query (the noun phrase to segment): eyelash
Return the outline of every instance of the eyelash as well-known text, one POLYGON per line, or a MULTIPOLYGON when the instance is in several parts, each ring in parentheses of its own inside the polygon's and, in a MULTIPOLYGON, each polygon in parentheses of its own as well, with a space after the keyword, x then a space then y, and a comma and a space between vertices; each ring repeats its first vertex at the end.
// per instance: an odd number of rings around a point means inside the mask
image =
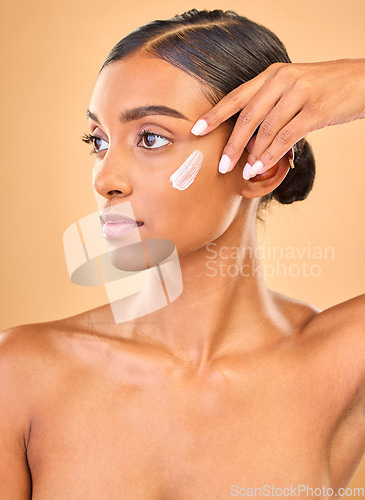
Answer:
POLYGON ((88 133, 85 133, 82 137, 82 139, 81 140, 86 143, 92 143, 93 148, 90 152, 90 155, 99 153, 99 151, 95 150, 95 147, 93 141, 96 140, 102 140, 102 138, 88 133))
MULTIPOLYGON (((86 143, 92 143, 94 149, 91 150, 90 154, 96 154, 100 152, 101 151, 95 150, 95 147, 93 143, 94 140, 103 140, 102 138, 88 133, 86 133, 82 136, 81 140, 86 143)), ((145 130, 137 134, 140 139, 139 143, 143 138, 145 138, 151 135, 155 137, 170 140, 165 137, 148 130, 145 130)), ((152 150, 159 150, 163 148, 165 146, 162 146, 158 148, 145 148, 143 149, 152 150)))

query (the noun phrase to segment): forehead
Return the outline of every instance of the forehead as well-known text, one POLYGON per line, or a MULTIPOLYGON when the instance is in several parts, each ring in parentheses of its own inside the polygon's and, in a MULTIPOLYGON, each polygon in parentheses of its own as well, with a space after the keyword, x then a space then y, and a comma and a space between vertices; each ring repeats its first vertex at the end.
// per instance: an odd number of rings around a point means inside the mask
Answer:
POLYGON ((155 104, 170 106, 181 111, 187 116, 202 114, 212 107, 204 96, 203 91, 203 85, 197 80, 178 68, 167 62, 151 56, 137 54, 112 63, 104 68, 98 77, 92 95, 89 108, 98 113, 114 109, 118 112, 131 107, 155 104))

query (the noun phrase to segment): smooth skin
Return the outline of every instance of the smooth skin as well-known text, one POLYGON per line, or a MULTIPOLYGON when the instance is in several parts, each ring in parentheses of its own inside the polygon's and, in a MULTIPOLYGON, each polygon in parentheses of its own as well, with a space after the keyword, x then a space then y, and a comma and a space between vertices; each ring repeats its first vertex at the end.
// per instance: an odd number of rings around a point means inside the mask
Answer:
POLYGON ((365 351, 364 344, 365 294, 322 311, 310 305, 267 289, 255 251, 257 246, 255 218, 259 197, 273 190, 288 173, 289 165, 285 155, 266 173, 246 181, 241 174, 249 153, 244 151, 237 167, 224 176, 217 171, 219 160, 233 128, 225 122, 202 138, 191 134, 192 125, 211 108, 203 95, 200 83, 169 63, 140 53, 106 67, 98 78, 88 107, 101 124, 90 118, 90 131, 99 138, 93 173, 93 186, 99 210, 127 200, 131 203, 137 220, 145 222, 139 229, 142 238, 166 238, 174 242, 178 251, 184 284, 182 295, 167 307, 131 321, 116 325, 109 304, 62 320, 15 327, 3 332, 0 338, 0 498, 16 500, 72 499, 183 500, 231 498, 233 484, 242 488, 272 485, 277 488, 302 484, 314 487, 342 488, 348 484, 363 456, 365 444, 365 351), (196 148, 204 152, 204 164, 191 187, 182 192, 172 188, 168 177, 196 148), (217 270, 220 264, 240 266, 247 275, 232 277, 222 273, 212 277, 206 265, 208 252, 205 244, 215 241, 215 251, 240 246, 254 252, 222 253, 215 260, 217 270), (172 107, 185 115, 186 119, 156 114, 121 123, 120 113, 134 107, 153 104, 172 107), (145 129, 165 137, 142 142, 138 134, 145 129))

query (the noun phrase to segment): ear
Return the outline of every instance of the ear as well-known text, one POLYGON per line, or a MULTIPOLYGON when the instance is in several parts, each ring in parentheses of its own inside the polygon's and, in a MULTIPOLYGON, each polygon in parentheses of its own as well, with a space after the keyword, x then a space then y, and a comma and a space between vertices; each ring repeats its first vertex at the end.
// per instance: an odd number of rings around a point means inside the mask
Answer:
MULTIPOLYGON (((250 179, 246 180, 242 178, 240 191, 242 196, 246 198, 254 198, 263 196, 275 190, 281 183, 289 172, 290 168, 289 160, 290 152, 288 152, 285 156, 280 159, 273 167, 261 174, 258 174, 250 179)), ((249 153, 252 151, 253 145, 256 139, 256 134, 250 140, 246 147, 246 148, 249 153)), ((243 157, 245 154, 241 158, 243 161, 243 157)))

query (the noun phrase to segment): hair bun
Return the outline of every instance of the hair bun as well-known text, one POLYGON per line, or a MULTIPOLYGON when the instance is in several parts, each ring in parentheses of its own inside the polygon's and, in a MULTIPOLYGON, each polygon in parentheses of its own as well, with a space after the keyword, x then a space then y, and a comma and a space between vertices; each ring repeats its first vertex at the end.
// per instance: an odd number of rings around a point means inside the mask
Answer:
POLYGON ((315 160, 312 148, 305 138, 304 138, 294 145, 294 151, 295 155, 294 158, 295 168, 289 170, 285 178, 279 186, 270 194, 270 198, 276 199, 279 203, 286 204, 290 204, 296 201, 304 200, 308 195, 312 189, 316 172, 315 165, 315 160))
MULTIPOLYGON (((112 48, 99 73, 108 65, 140 51, 161 59, 175 66, 200 82, 203 86, 202 94, 212 106, 218 103, 222 98, 241 85, 255 78, 274 63, 291 63, 287 50, 279 38, 269 29, 231 10, 225 11, 217 9, 212 11, 192 9, 167 20, 156 20, 136 29, 123 38, 112 48)), ((283 204, 289 204, 306 198, 312 188, 315 175, 315 161, 311 148, 304 138, 294 145, 295 159, 295 168, 289 170, 285 178, 275 190, 261 197, 258 208, 267 201, 274 199, 283 204)), ((236 114, 229 118, 234 125, 240 113, 236 114)))

